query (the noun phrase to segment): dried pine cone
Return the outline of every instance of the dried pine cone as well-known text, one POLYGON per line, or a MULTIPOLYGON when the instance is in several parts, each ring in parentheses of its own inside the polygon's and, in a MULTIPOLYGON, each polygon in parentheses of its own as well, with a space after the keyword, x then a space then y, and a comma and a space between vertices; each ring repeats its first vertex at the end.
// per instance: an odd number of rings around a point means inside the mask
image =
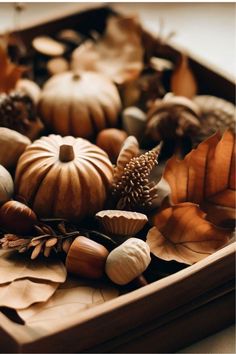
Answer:
POLYGON ((208 137, 214 134, 217 130, 223 131, 227 128, 235 132, 236 115, 236 111, 235 106, 231 103, 223 99, 213 96, 204 95, 196 96, 193 100, 194 103, 197 104, 200 111, 200 118, 201 128, 198 134, 193 137, 193 146, 195 146, 208 137))
POLYGON ((9 94, 4 93, 0 94, 0 126, 9 128, 17 131, 23 134, 26 134, 30 127, 30 123, 36 120, 36 110, 33 102, 31 98, 24 94, 17 92, 13 92, 9 94))
POLYGON ((160 151, 160 147, 158 147, 141 155, 137 157, 133 157, 126 165, 124 168, 123 174, 113 183, 112 190, 112 194, 114 198, 117 209, 138 211, 147 208, 151 207, 153 200, 157 197, 157 193, 154 182, 150 182, 149 177, 152 170, 157 163, 157 158, 160 151))
POLYGON ((148 113, 147 118, 147 123, 146 134, 150 137, 155 141, 159 141, 169 139, 173 139, 177 137, 189 136, 190 137, 197 134, 200 129, 199 112, 198 106, 193 102, 189 99, 179 96, 175 96, 171 94, 167 94, 163 100, 157 99, 154 104, 148 113))

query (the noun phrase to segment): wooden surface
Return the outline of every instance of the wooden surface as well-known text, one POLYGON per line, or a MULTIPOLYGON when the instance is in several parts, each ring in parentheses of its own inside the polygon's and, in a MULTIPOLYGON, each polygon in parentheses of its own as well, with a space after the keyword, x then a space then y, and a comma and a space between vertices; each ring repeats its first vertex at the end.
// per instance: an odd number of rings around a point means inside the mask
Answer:
MULTIPOLYGON (((179 349, 184 343, 188 344, 233 322, 234 312, 232 305, 234 282, 235 243, 232 244, 192 266, 165 278, 91 309, 82 312, 79 318, 75 315, 65 319, 54 328, 54 332, 48 336, 44 328, 32 328, 16 324, 8 320, 4 315, 0 314, 1 325, 0 336, 5 342, 1 342, 1 350, 9 351, 36 352, 83 352, 87 350, 102 348, 103 343, 108 342, 109 346, 108 351, 112 352, 120 347, 122 350, 137 351, 136 341, 142 340, 143 335, 157 337, 159 332, 160 337, 169 330, 178 331, 178 324, 190 323, 194 329, 189 337, 188 331, 182 333, 181 341, 177 335, 177 341, 165 342, 158 346, 154 347, 153 339, 148 340, 145 345, 146 351, 153 352, 171 351, 179 349), (201 326, 199 311, 208 314, 208 308, 215 311, 221 309, 222 315, 216 317, 213 322, 204 319, 204 326, 201 326), (215 300, 217 307, 213 306, 215 300), (201 332, 196 329, 201 327, 201 332), (192 311, 195 315, 191 315, 192 311)), ((103 350, 107 351, 106 346, 103 350)))

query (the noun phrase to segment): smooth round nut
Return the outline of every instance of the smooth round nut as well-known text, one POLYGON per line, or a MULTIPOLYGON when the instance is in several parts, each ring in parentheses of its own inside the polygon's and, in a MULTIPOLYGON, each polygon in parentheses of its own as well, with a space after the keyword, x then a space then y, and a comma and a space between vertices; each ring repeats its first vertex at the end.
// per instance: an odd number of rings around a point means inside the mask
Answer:
POLYGON ((127 284, 137 277, 143 273, 148 266, 151 260, 150 253, 150 249, 147 243, 137 238, 130 238, 110 253, 106 261, 106 265, 105 270, 108 277, 115 283, 121 285, 127 284))
POLYGON ((69 272, 82 277, 93 279, 98 279, 102 277, 104 273, 105 265, 106 260, 109 253, 107 249, 102 245, 94 241, 83 236, 78 236, 71 245, 67 254, 66 263, 66 267, 69 272))
POLYGON ((9 232, 20 234, 29 234, 32 230, 34 225, 37 221, 37 217, 33 210, 26 205, 17 201, 11 200, 2 205, 0 209, 0 225, 9 232))

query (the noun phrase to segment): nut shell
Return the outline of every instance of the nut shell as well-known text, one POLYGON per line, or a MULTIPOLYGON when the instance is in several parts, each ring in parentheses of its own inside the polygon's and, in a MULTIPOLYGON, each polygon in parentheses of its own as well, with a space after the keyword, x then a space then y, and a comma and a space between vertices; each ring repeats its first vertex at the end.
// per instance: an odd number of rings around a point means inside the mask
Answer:
POLYGON ((103 246, 94 241, 83 236, 79 236, 74 240, 69 249, 66 260, 66 267, 69 272, 86 278, 97 279, 101 278, 104 274, 105 264, 107 257, 109 253, 107 249, 103 246))
POLYGON ((17 201, 12 200, 5 203, 0 209, 0 225, 4 227, 8 232, 19 234, 26 234, 32 231, 34 225, 37 221, 37 217, 33 210, 26 205, 17 201))
POLYGON ((116 210, 104 210, 97 213, 96 217, 99 221, 103 227, 103 228, 108 234, 126 236, 132 237, 143 228, 146 223, 147 223, 148 219, 146 215, 141 213, 135 212, 116 210))
POLYGON ((151 260, 149 247, 146 242, 136 238, 130 238, 121 245, 112 251, 109 255, 106 262, 106 273, 109 278, 115 283, 121 285, 127 284, 143 273, 148 266, 151 260))

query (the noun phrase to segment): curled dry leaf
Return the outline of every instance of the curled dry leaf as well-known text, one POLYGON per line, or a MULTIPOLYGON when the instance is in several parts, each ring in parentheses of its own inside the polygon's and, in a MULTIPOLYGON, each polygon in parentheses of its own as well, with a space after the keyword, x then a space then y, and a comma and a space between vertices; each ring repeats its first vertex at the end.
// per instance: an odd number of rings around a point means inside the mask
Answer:
POLYGON ((205 220, 205 215, 196 204, 188 203, 186 202, 164 209, 154 217, 154 227, 149 230, 147 237, 147 242, 152 253, 158 257, 167 261, 174 260, 183 263, 192 264, 204 258, 223 246, 229 241, 230 236, 230 232, 216 227, 216 226, 205 220))
POLYGON ((143 51, 141 37, 141 27, 135 18, 111 16, 108 20, 105 34, 95 43, 90 40, 87 41, 75 50, 72 57, 72 69, 77 70, 84 70, 101 72, 109 77, 113 81, 119 84, 132 80, 138 77, 143 67, 143 51))
POLYGON ((26 324, 31 327, 37 327, 39 326, 48 333, 52 332, 61 320, 62 318, 66 319, 73 315, 78 314, 87 309, 98 305, 117 297, 120 294, 116 288, 106 284, 105 282, 84 281, 76 280, 69 278, 55 293, 49 300, 48 302, 33 305, 27 309, 18 311, 19 316, 26 321, 26 324))
POLYGON ((0 92, 4 92, 8 93, 10 91, 15 88, 17 82, 20 78, 25 70, 24 68, 16 65, 11 62, 8 57, 6 49, 1 44, 0 46, 0 69, 1 67, 0 74, 0 92))
POLYGON ((188 61, 188 57, 185 55, 181 55, 180 60, 175 69, 172 75, 171 80, 171 91, 177 96, 183 96, 191 99, 192 98, 196 95, 197 91, 197 85, 196 80, 189 66, 188 61))
POLYGON ((124 171, 125 166, 128 164, 133 157, 137 157, 139 153, 139 144, 137 140, 134 136, 130 135, 132 136, 128 136, 124 142, 117 159, 116 164, 114 171, 113 182, 116 183, 122 175, 124 171))
POLYGON ((54 282, 34 282, 28 279, 20 279, 7 284, 0 285, 0 306, 3 306, 16 309, 23 309, 28 307, 34 303, 39 302, 44 302, 48 300, 53 294, 56 290, 59 284, 54 282))
POLYGON ((171 190, 171 199, 174 205, 183 202, 192 202, 200 205, 201 209, 207 212, 207 216, 209 220, 219 225, 224 222, 230 219, 235 219, 235 203, 236 199, 235 192, 235 155, 235 134, 228 129, 222 136, 217 133, 198 145, 197 149, 192 150, 189 154, 185 156, 184 160, 179 160, 173 156, 167 163, 164 173, 165 180, 169 183, 171 190))
POLYGON ((63 283, 66 279, 66 270, 64 264, 57 258, 51 258, 46 261, 43 259, 31 260, 27 259, 23 256, 14 252, 0 250, 0 284, 5 284, 14 281, 18 279, 28 278, 45 280, 58 283, 63 283))

